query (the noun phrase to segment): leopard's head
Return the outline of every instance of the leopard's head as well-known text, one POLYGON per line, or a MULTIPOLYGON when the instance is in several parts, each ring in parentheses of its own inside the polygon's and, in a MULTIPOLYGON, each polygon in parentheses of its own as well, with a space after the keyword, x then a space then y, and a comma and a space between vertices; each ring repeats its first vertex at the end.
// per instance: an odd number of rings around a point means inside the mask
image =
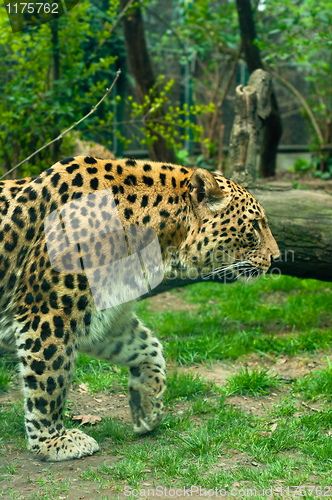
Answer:
POLYGON ((246 189, 219 174, 215 174, 203 169, 198 169, 191 175, 189 190, 192 207, 191 222, 187 237, 182 246, 181 257, 181 265, 190 273, 195 269, 201 276, 207 278, 217 274, 220 279, 235 280, 242 276, 247 278, 257 277, 267 271, 271 264, 271 259, 279 258, 279 250, 276 242, 271 233, 264 210, 246 189))

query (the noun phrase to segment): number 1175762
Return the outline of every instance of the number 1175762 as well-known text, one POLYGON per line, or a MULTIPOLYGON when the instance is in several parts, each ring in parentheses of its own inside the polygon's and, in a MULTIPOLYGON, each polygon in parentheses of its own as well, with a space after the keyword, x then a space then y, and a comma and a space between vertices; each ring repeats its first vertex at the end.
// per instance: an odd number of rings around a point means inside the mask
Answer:
POLYGON ((8 14, 24 14, 22 13, 37 14, 42 13, 49 14, 47 13, 55 14, 59 14, 59 7, 58 3, 42 3, 34 2, 32 3, 8 3, 6 6, 8 14))

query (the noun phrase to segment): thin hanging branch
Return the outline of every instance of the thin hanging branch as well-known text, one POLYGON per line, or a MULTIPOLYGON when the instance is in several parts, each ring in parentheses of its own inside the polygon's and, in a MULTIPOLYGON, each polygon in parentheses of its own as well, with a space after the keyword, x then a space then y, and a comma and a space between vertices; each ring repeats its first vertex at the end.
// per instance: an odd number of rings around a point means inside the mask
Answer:
POLYGON ((121 73, 121 70, 118 70, 115 78, 111 86, 100 100, 96 105, 92 107, 91 111, 80 120, 76 122, 69 128, 63 132, 57 137, 40 148, 18 164, 8 171, 2 176, 0 178, 1 181, 4 178, 33 157, 38 153, 57 141, 61 139, 73 129, 87 118, 94 113, 99 106, 108 96, 112 90, 121 73))
POLYGON ((273 70, 265 64, 266 70, 270 72, 274 76, 296 96, 306 111, 310 119, 320 144, 322 146, 324 142, 323 136, 318 124, 308 104, 305 99, 299 91, 288 81, 280 76, 277 72, 273 70))

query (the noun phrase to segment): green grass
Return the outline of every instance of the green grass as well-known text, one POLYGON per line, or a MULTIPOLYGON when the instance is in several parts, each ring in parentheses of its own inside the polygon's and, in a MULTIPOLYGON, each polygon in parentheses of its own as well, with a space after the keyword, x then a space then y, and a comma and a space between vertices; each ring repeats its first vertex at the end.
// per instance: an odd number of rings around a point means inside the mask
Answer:
POLYGON ((268 369, 256 369, 249 371, 247 367, 242 367, 238 373, 228 379, 227 388, 227 395, 240 394, 240 395, 249 394, 255 396, 269 393, 270 388, 280 385, 277 375, 270 374, 268 369))
POLYGON ((332 397, 332 366, 327 357, 328 365, 326 368, 312 372, 306 375, 302 378, 296 381, 294 385, 293 390, 302 394, 305 398, 310 399, 317 399, 323 397, 331 401, 332 397))
POLYGON ((267 410, 269 414, 275 418, 284 417, 289 417, 295 414, 299 409, 297 405, 296 399, 288 396, 284 397, 286 398, 281 399, 279 403, 274 404, 273 410, 267 410))
MULTIPOLYGON (((88 484, 96 483, 101 498, 115 498, 125 485, 143 489, 145 482, 172 487, 199 485, 203 488, 225 488, 229 493, 234 483, 257 489, 256 498, 265 498, 261 489, 272 486, 293 486, 301 484, 314 484, 323 488, 332 483, 332 439, 329 432, 332 427, 332 410, 326 408, 332 397, 332 366, 328 363, 326 368, 315 370, 291 384, 282 383, 274 373, 263 368, 253 369, 242 368, 229 379, 223 390, 191 371, 174 373, 168 368, 168 385, 165 400, 168 410, 162 423, 149 435, 142 437, 134 435, 130 424, 111 418, 82 428, 100 443, 105 462, 95 466, 88 462, 74 462, 80 469, 78 482, 88 489, 88 484), (250 397, 260 398, 265 408, 258 414, 228 405, 228 397, 236 395, 247 397, 250 409, 250 397), (314 412, 302 405, 304 398, 319 400, 320 411, 314 412), (268 395, 276 388, 279 395, 268 408, 268 395), (114 489, 111 495, 102 495, 103 487, 114 489)), ((277 280, 267 277, 249 285, 237 284, 226 286, 204 283, 185 288, 182 293, 172 291, 177 299, 197 306, 189 310, 150 313, 148 301, 139 304, 139 317, 162 339, 167 359, 175 363, 186 364, 223 359, 238 359, 253 352, 262 355, 263 360, 276 360, 281 356, 308 356, 320 349, 331 355, 332 335, 330 324, 332 312, 332 284, 284 277, 277 280)), ((22 402, 14 406, 0 409, 0 445, 1 449, 0 476, 4 486, 0 486, 0 494, 10 494, 15 499, 15 487, 8 489, 19 470, 20 455, 15 456, 15 462, 6 460, 5 444, 16 447, 18 451, 26 449, 22 402)), ((109 363, 80 355, 73 382, 75 387, 84 382, 92 393, 103 392, 107 394, 126 390, 128 369, 119 367, 112 369, 109 363)), ((71 491, 70 484, 58 483, 59 475, 54 473, 51 479, 46 474, 38 479, 41 494, 50 499, 71 491)), ((0 386, 10 390, 13 365, 6 360, 0 366, 0 386)), ((66 427, 77 427, 77 422, 65 417, 66 427)), ((28 499, 37 498, 33 492, 28 499)))
POLYGON ((174 311, 151 313, 147 301, 139 305, 139 314, 146 324, 153 329, 164 342, 167 359, 171 358, 182 364, 188 364, 226 358, 235 359, 243 355, 254 352, 270 353, 275 356, 286 355, 293 356, 302 351, 312 352, 320 348, 324 349, 332 347, 332 330, 330 326, 332 317, 332 284, 310 280, 303 280, 282 276, 277 280, 268 276, 250 284, 236 283, 227 286, 211 283, 203 283, 184 288, 180 296, 176 289, 172 294, 197 307, 188 311, 174 311))
POLYGON ((76 365, 73 379, 73 383, 77 385, 84 384, 88 385, 89 391, 93 393, 104 391, 125 390, 127 386, 128 372, 128 367, 112 367, 109 362, 91 357, 87 355, 79 354, 78 360, 76 365))
POLYGON ((16 363, 16 361, 11 358, 10 355, 6 354, 2 354, 0 357, 0 393, 7 390, 12 377, 13 371, 15 367, 16 363))
POLYGON ((265 435, 259 433, 267 429, 267 421, 261 418, 256 418, 228 405, 219 405, 213 414, 201 420, 199 426, 193 419, 186 428, 170 428, 163 426, 151 436, 117 445, 113 448, 113 454, 119 455, 118 461, 110 467, 106 465, 85 472, 84 478, 94 481, 124 481, 132 487, 136 487, 151 475, 166 485, 172 485, 175 479, 177 485, 199 484, 212 488, 218 484, 231 484, 235 481, 249 481, 257 487, 265 487, 276 479, 286 479, 292 484, 299 484, 314 472, 320 479, 320 483, 332 479, 330 458, 332 449, 332 442, 325 433, 331 424, 332 411, 322 412, 318 415, 305 414, 291 419, 287 416, 280 417, 276 430, 265 435), (228 458, 234 449, 246 455, 249 459, 247 467, 233 468, 227 471, 222 469, 215 472, 215 464, 228 458), (250 467, 250 460, 260 464, 260 468, 250 467))
POLYGON ((0 392, 2 392, 8 389, 8 386, 11 378, 11 374, 7 367, 0 366, 0 392))
POLYGON ((170 402, 179 399, 183 399, 188 398, 209 392, 212 388, 213 384, 209 384, 205 382, 202 378, 197 375, 192 373, 184 374, 172 373, 167 379, 167 391, 165 397, 165 401, 170 402))
POLYGON ((9 441, 14 443, 18 448, 22 449, 26 448, 25 431, 23 413, 23 403, 15 403, 12 407, 8 408, 0 408, 0 445, 9 441))

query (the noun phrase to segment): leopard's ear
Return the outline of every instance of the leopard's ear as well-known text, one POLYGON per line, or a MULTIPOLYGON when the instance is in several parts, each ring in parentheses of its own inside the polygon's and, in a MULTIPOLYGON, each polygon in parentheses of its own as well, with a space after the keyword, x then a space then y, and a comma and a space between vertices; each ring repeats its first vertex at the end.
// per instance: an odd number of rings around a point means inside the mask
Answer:
POLYGON ((200 168, 195 170, 190 179, 190 193, 194 208, 198 213, 208 210, 215 212, 225 209, 232 199, 232 195, 219 187, 214 176, 207 170, 200 168))

